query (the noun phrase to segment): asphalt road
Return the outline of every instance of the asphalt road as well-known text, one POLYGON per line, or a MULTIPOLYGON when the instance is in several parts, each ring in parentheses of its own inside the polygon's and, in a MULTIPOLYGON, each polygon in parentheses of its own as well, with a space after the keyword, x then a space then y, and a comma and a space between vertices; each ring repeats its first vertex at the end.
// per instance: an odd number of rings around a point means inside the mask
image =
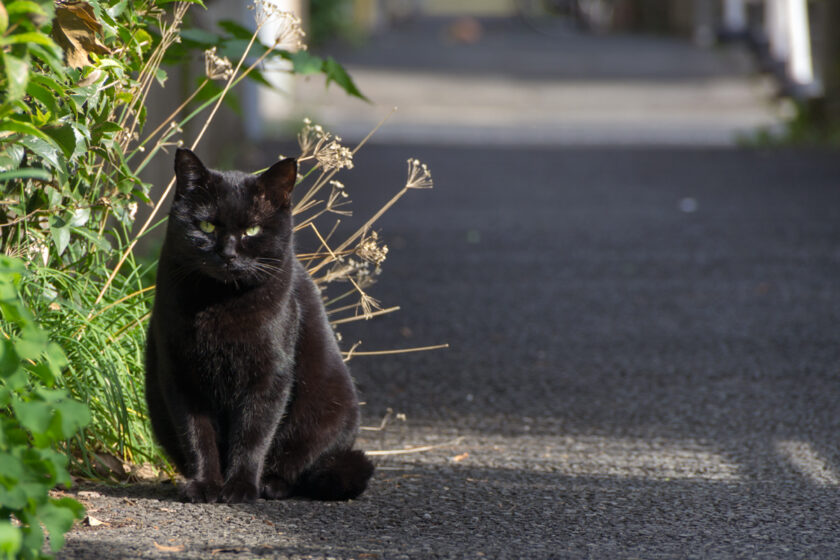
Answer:
POLYGON ((400 147, 369 146, 361 152, 345 181, 358 209, 373 208, 401 186, 406 158, 416 156, 431 164, 436 183, 434 191, 413 192, 380 221, 380 232, 391 249, 374 296, 401 312, 341 330, 346 342, 363 339, 360 351, 448 343, 450 350, 353 360, 349 363, 363 393, 365 425, 376 425, 389 408, 406 416, 379 432, 364 432, 361 445, 368 450, 391 451, 430 446, 430 451, 377 456, 378 470, 367 493, 353 503, 320 503, 297 500, 229 506, 180 504, 169 484, 82 488, 81 498, 102 525, 74 529, 60 558, 758 558, 830 558, 840 556, 840 328, 840 156, 835 152, 626 148, 555 149, 400 147))

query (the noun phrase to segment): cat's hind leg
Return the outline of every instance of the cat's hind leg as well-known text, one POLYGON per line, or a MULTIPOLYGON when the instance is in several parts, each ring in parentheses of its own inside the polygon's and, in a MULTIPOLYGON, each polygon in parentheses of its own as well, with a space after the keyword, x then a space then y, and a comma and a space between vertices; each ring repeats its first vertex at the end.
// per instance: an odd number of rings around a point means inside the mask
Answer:
POLYGON ((353 499, 363 493, 374 470, 374 465, 366 455, 361 450, 345 449, 327 455, 321 458, 309 469, 302 474, 294 489, 294 494, 312 499, 329 501, 353 499))
POLYGON ((283 426, 278 430, 272 450, 268 454, 262 479, 261 495, 267 499, 283 499, 291 497, 304 497, 320 500, 345 500, 355 498, 364 491, 374 469, 372 462, 359 450, 352 450, 357 422, 355 411, 347 411, 347 416, 338 424, 323 423, 306 426, 283 426))
POLYGON ((292 497, 301 497, 326 501, 340 501, 354 499, 364 492, 374 470, 374 465, 361 450, 346 449, 330 453, 320 458, 297 478, 294 483, 290 483, 282 475, 268 474, 263 477, 261 496, 266 499, 284 499, 292 497))

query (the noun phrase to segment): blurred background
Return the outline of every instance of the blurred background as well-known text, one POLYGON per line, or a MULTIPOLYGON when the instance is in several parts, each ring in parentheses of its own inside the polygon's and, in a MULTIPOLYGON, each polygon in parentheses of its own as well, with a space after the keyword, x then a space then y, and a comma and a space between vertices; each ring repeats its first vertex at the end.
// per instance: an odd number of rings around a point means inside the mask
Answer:
MULTIPOLYGON (((297 155, 296 134, 307 116, 353 145, 391 115, 354 159, 355 168, 339 174, 353 201, 354 216, 340 225, 354 230, 404 185, 406 158, 418 158, 431 166, 435 189, 411 193, 377 222, 376 230, 390 249, 379 282, 369 294, 401 312, 340 327, 344 349, 363 339, 362 352, 450 343, 450 350, 354 359, 351 366, 367 402, 365 416, 375 422, 390 407, 445 434, 455 425, 481 434, 523 430, 712 438, 755 465, 767 431, 807 437, 836 456, 837 421, 836 357, 840 349, 835 327, 840 317, 840 161, 836 149, 840 111, 840 1, 818 0, 272 0, 302 15, 311 51, 342 63, 369 101, 351 97, 319 76, 290 76, 282 66, 263 69, 274 89, 251 84, 237 92, 237 107, 216 120, 197 152, 210 167, 257 170, 284 154, 297 155)), ((208 2, 209 10, 192 12, 196 24, 213 30, 219 19, 234 18, 252 26, 253 12, 240 3, 208 2)), ((179 77, 172 71, 160 103, 176 103, 179 77)), ((162 158, 155 184, 164 185, 171 175, 169 155, 162 158)))
MULTIPOLYGON (((457 518, 433 517, 443 557, 489 535, 504 542, 513 556, 534 557, 534 543, 595 556, 684 556, 687 550, 722 550, 722 558, 757 549, 772 557, 791 555, 783 545, 804 542, 802 556, 837 549, 837 525, 824 522, 836 508, 839 449, 840 277, 840 2, 833 0, 313 0, 276 3, 303 15, 311 51, 343 63, 369 102, 348 96, 320 75, 291 77, 281 68, 264 70, 276 89, 252 86, 238 92, 239 107, 215 122, 197 152, 213 168, 261 169, 281 154, 294 155, 302 117, 309 117, 353 146, 398 107, 342 174, 355 214, 341 223, 353 230, 404 185, 407 157, 430 164, 435 189, 411 192, 376 223, 378 236, 390 249, 378 282, 368 293, 399 313, 339 326, 345 351, 361 339, 360 352, 449 344, 448 350, 353 358, 349 365, 364 399, 364 423, 375 426, 390 408, 409 420, 364 438, 368 450, 441 443, 466 437, 456 449, 388 458, 386 468, 413 470, 429 504, 441 503, 472 495, 461 469, 470 468, 486 502, 529 513, 519 521, 472 522, 461 537, 457 518), (649 482, 650 494, 639 502, 638 486, 620 483, 627 478, 649 482), (772 485, 737 487, 717 484, 724 479, 772 485), (651 441, 668 449, 649 462, 651 441), (603 496, 603 511, 592 508, 592 493, 603 496), (438 476, 451 472, 441 491, 438 476), (796 458, 783 450, 806 449, 796 458)), ((221 18, 253 19, 243 4, 216 1, 192 17, 211 30, 221 18)), ((391 532, 407 548, 423 542, 424 526, 412 533, 413 521, 391 532)), ((158 185, 170 179, 171 159, 163 157, 158 185)), ((172 80, 162 103, 184 98, 172 80)))
MULTIPOLYGON (((273 0, 279 7, 301 14, 312 51, 333 57, 344 64, 370 103, 349 97, 336 87, 325 88, 322 78, 302 79, 286 74, 281 64, 265 69, 276 90, 254 86, 242 95, 240 118, 230 120, 251 141, 286 138, 299 127, 300 119, 307 115, 350 141, 361 139, 396 106, 398 110, 373 141, 388 142, 504 143, 547 144, 637 143, 725 145, 773 138, 782 141, 818 138, 840 122, 838 95, 838 3, 817 0, 273 0)), ((209 11, 196 15, 211 27, 217 19, 232 18, 253 26, 253 12, 236 3, 208 2, 209 11)))
MULTIPOLYGON (((396 107, 397 111, 374 137, 373 142, 440 142, 450 144, 523 144, 530 145, 649 144, 729 145, 754 142, 836 142, 840 116, 840 44, 838 4, 825 0, 272 0, 278 7, 301 15, 311 51, 343 63, 369 102, 350 97, 336 87, 325 87, 322 77, 292 77, 281 62, 268 65, 263 72, 275 88, 247 84, 218 126, 228 132, 203 143, 212 159, 225 158, 234 143, 291 139, 305 115, 350 141, 360 140, 396 107)), ((209 10, 191 12, 196 24, 213 30, 218 19, 234 19, 252 28, 254 13, 245 4, 208 1, 209 10)), ((186 91, 193 75, 172 72, 174 85, 158 95, 161 116, 174 107, 173 89, 186 91)))

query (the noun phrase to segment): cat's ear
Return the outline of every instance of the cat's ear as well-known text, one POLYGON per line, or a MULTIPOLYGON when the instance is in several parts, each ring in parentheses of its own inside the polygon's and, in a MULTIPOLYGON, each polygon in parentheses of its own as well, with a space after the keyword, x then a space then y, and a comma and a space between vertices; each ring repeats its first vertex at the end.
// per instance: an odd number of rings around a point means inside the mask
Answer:
POLYGON ((196 155, 192 151, 182 148, 178 148, 175 157, 175 170, 177 182, 176 187, 176 194, 181 195, 196 187, 201 186, 205 183, 208 176, 208 170, 196 155))
POLYGON ((289 206, 291 198, 291 194, 296 182, 297 174, 297 161, 293 158, 286 158, 274 164, 257 178, 257 186, 268 200, 277 207, 284 207, 289 206))

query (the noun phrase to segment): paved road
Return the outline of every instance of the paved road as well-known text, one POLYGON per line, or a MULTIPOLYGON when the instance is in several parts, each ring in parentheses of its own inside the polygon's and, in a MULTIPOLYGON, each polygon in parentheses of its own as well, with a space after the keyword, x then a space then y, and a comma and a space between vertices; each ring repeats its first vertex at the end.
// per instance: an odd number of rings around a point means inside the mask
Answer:
MULTIPOLYGON (((356 159, 356 169, 343 177, 358 209, 374 209, 402 185, 406 157, 418 157, 432 165, 436 190, 412 193, 380 222, 382 236, 391 248, 382 278, 373 295, 402 312, 342 330, 345 341, 364 340, 361 351, 449 342, 449 351, 352 360, 352 370, 363 393, 365 425, 376 426, 389 408, 406 416, 378 432, 363 432, 362 447, 383 452, 430 447, 427 451, 377 456, 378 471, 368 492, 352 503, 270 502, 236 506, 179 504, 171 487, 156 485, 82 489, 92 515, 108 524, 73 530, 61 558, 738 558, 831 558, 840 555, 840 364, 840 158, 837 153, 703 148, 702 144, 731 144, 733 130, 776 120, 752 89, 751 67, 737 51, 702 51, 670 39, 534 35, 512 21, 488 22, 478 45, 454 45, 446 39, 445 22, 432 20, 376 37, 366 50, 333 53, 350 67, 365 91, 380 103, 401 105, 401 114, 356 159)), ((346 139, 377 110, 342 101, 322 106, 346 139)), ((259 168, 287 147, 266 145, 245 167, 259 168)))
POLYGON ((399 147, 369 146, 357 158, 357 168, 345 177, 358 208, 371 207, 401 185, 405 157, 419 156, 433 166, 436 190, 414 193, 381 221, 382 235, 392 248, 375 296, 403 311, 343 331, 346 340, 364 339, 363 350, 450 342, 449 351, 352 360, 351 366, 365 397, 365 424, 374 426, 389 408, 406 415, 380 433, 366 432, 362 444, 371 451, 438 445, 430 451, 377 457, 378 471, 368 492, 352 503, 326 504, 295 500, 231 506, 179 504, 168 486, 136 485, 121 489, 89 488, 82 498, 106 525, 74 529, 60 558, 756 558, 831 558, 840 554, 840 371, 840 159, 835 152, 637 148, 554 149, 399 147))

